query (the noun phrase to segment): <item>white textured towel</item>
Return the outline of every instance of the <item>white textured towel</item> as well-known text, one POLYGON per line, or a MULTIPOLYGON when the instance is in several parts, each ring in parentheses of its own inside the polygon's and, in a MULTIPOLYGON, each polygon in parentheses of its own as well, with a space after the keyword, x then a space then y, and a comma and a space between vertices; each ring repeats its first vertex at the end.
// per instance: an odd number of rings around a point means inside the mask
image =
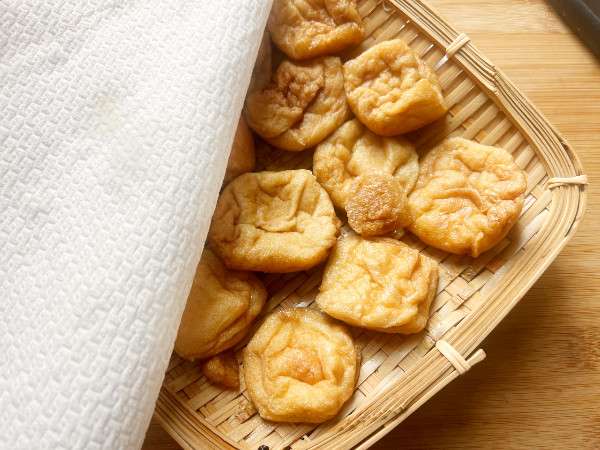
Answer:
POLYGON ((234 132, 269 7, 269 0, 10 0, 0 2, 0 447, 4 449, 124 449, 140 447, 150 419, 223 176, 234 132))

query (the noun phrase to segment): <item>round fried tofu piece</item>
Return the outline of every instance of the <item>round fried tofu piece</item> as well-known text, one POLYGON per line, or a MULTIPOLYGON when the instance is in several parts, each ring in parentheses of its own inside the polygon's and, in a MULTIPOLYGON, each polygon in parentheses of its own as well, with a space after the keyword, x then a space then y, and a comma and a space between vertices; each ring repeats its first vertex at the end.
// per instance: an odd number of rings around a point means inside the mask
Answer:
POLYGON ((245 114, 248 125, 257 133, 273 146, 290 151, 299 151, 315 146, 329 135, 345 121, 349 115, 350 111, 346 101, 341 60, 336 57, 324 57, 306 62, 283 61, 273 75, 271 82, 263 89, 250 92, 246 99, 245 114))
POLYGON ((518 219, 523 206, 527 184, 525 172, 518 167, 509 153, 503 149, 484 145, 461 138, 456 137, 445 140, 426 155, 422 162, 419 178, 415 188, 409 197, 409 209, 413 221, 409 229, 428 245, 456 254, 469 254, 475 258, 501 241, 518 219))
POLYGON ((352 325, 388 333, 417 333, 424 328, 429 317, 429 307, 436 293, 438 278, 438 266, 436 262, 401 242, 390 238, 378 238, 366 239, 351 233, 340 238, 333 250, 327 264, 316 301, 320 308, 329 315, 352 325))
POLYGON ((406 192, 410 192, 416 182, 419 171, 418 156, 413 146, 406 140, 400 137, 386 138, 374 134, 356 119, 347 122, 316 148, 313 158, 313 172, 322 186, 326 189, 335 205, 345 211, 348 200, 355 194, 355 177, 370 175, 388 175, 393 177, 406 192))
POLYGON ((262 282, 251 273, 228 270, 211 250, 205 248, 202 254, 182 318, 175 343, 175 351, 181 357, 190 360, 207 358, 234 346, 245 336, 252 322, 258 315, 262 309, 266 300, 267 294, 262 282))
POLYGON ((345 63, 344 67, 345 87, 349 105, 358 119, 374 132, 383 136, 390 136, 404 133, 417 129, 442 117, 446 113, 447 108, 437 76, 427 64, 400 38, 382 42, 368 49, 356 58, 345 63))
POLYGON ((411 223, 407 207, 407 197, 405 189, 391 175, 368 175, 356 177, 354 181, 354 192, 346 204, 348 223, 353 230, 363 236, 381 236, 399 230, 411 223))
POLYGON ((244 174, 232 181, 223 191, 216 206, 209 233, 209 239, 212 247, 219 255, 227 267, 234 269, 281 273, 305 270, 317 265, 326 258, 336 239, 340 224, 328 195, 309 170, 289 170, 278 172, 261 172, 244 174))
POLYGON ((359 356, 350 333, 344 326, 320 312, 304 308, 280 309, 267 318, 244 350, 243 365, 245 383, 252 401, 263 419, 281 422, 321 423, 335 416, 344 404, 353 394, 359 371, 359 356))
POLYGON ((211 383, 219 385, 229 389, 239 389, 240 385, 239 376, 239 369, 237 361, 234 354, 230 352, 224 352, 226 353, 221 353, 207 360, 202 366, 202 372, 211 383))
POLYGON ((275 44, 292 59, 300 60, 338 53, 347 48, 358 44, 363 40, 364 32, 361 18, 357 10, 356 0, 274 0, 268 23, 268 27, 275 44))
POLYGON ((238 176, 244 173, 251 172, 255 166, 255 148, 252 134, 242 117, 240 117, 234 138, 223 183, 227 183, 238 176))

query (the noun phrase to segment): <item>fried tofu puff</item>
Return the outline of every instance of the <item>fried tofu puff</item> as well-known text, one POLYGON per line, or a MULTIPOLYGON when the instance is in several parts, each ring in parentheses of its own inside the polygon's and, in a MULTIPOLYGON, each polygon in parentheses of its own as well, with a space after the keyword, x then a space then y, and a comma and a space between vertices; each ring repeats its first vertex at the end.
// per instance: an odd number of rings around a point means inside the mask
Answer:
POLYGON ((350 113, 346 100, 341 60, 336 57, 325 57, 305 62, 283 61, 274 72, 271 82, 263 89, 256 90, 249 93, 246 100, 245 115, 248 124, 255 132, 272 145, 281 149, 291 151, 300 151, 314 146, 327 137, 347 119, 350 113))
POLYGON ((214 213, 209 233, 209 240, 213 249, 218 253, 226 266, 233 269, 280 273, 306 270, 322 262, 327 256, 336 239, 340 225, 329 197, 309 170, 287 170, 278 172, 261 172, 244 174, 228 184, 221 194, 214 213))
POLYGON ((335 205, 343 210, 355 190, 354 179, 359 176, 378 175, 391 175, 408 191, 412 190, 418 177, 419 171, 418 156, 412 144, 405 139, 399 137, 387 138, 379 136, 371 132, 362 124, 355 119, 345 123, 333 134, 316 148, 313 158, 313 172, 322 186, 326 189, 335 205))
POLYGON ((389 175, 369 175, 356 177, 354 181, 353 195, 349 199, 346 205, 346 211, 349 226, 356 232, 365 237, 385 235, 402 229, 410 223, 410 217, 407 207, 407 196, 404 187, 389 175))
POLYGON ((361 18, 357 10, 356 0, 275 0, 269 17, 268 26, 275 44, 292 59, 300 60, 337 53, 347 48, 358 44, 363 40, 364 32, 361 18))
POLYGON ((351 233, 341 237, 330 255, 316 301, 320 308, 329 315, 352 325, 382 332, 410 334, 420 332, 428 321, 430 304, 435 296, 438 282, 438 263, 401 242, 390 238, 380 238, 366 239, 351 233))
POLYGON ((466 254, 476 257, 501 241, 518 219, 523 206, 527 182, 525 172, 520 169, 506 150, 455 137, 445 140, 426 155, 422 162, 419 178, 414 190, 409 197, 409 208, 412 219, 410 230, 425 243, 451 253, 466 254))
POLYGON ((243 363, 245 383, 252 401, 263 419, 281 422, 321 423, 334 417, 353 394, 359 371, 359 353, 355 347, 352 336, 345 326, 320 312, 304 308, 279 309, 266 319, 244 350, 243 363))
POLYGON ((355 119, 347 122, 316 148, 313 158, 313 172, 319 182, 328 192, 335 205, 347 212, 350 225, 355 231, 365 235, 381 235, 407 225, 406 197, 416 182, 419 171, 418 156, 413 146, 405 139, 398 137, 385 138, 374 134, 355 119))
POLYGON ((229 352, 221 353, 205 361, 202 367, 202 372, 211 383, 219 385, 229 389, 239 389, 240 385, 239 374, 239 368, 238 363, 233 353, 229 352))
POLYGON ((253 321, 263 308, 267 294, 262 282, 251 273, 231 271, 227 269, 215 254, 206 247, 202 254, 182 318, 175 343, 175 351, 181 357, 190 360, 207 358, 234 346, 244 337, 253 321))
POLYGON ((252 134, 242 117, 240 117, 234 138, 223 183, 227 183, 241 174, 253 171, 255 166, 255 148, 252 134))
POLYGON ((448 111, 438 78, 429 66, 401 39, 395 39, 376 44, 354 59, 346 62, 344 66, 345 88, 348 102, 356 117, 372 131, 383 136, 392 136, 415 130, 440 118, 448 111))

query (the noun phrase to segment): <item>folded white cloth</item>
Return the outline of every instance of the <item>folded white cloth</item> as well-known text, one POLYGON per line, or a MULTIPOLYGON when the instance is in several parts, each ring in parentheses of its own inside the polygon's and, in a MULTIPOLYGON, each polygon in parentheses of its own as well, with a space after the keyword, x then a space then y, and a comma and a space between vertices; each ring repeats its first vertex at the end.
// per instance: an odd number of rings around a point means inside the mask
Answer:
POLYGON ((141 447, 173 344, 175 334, 215 204, 234 133, 269 8, 269 0, 7 0, 0 5, 0 447, 9 450, 50 448, 121 449, 141 447))

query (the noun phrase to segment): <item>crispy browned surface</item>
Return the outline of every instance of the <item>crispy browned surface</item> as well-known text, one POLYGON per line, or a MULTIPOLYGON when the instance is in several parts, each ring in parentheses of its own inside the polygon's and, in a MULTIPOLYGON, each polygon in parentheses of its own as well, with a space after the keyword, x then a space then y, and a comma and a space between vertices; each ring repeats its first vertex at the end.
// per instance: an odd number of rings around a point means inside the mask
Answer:
POLYGON ((271 82, 263 89, 250 92, 246 101, 245 114, 249 126, 272 145, 285 150, 298 151, 313 147, 324 139, 345 121, 349 114, 349 109, 346 101, 341 60, 336 57, 325 57, 305 62, 283 61, 274 73, 271 82))
POLYGON ((360 43, 363 38, 362 22, 357 10, 355 0, 274 0, 268 26, 274 43, 291 58, 299 60, 337 53, 346 48, 360 43))
POLYGON ((218 201, 209 233, 209 242, 228 267, 241 270, 252 270, 268 272, 290 272, 308 269, 323 261, 334 244, 340 223, 335 214, 332 203, 327 194, 309 170, 289 170, 278 172, 262 172, 245 174, 232 181, 223 191, 218 201))
POLYGON ((354 59, 344 63, 345 90, 350 107, 358 119, 378 135, 389 136, 405 133, 421 127, 443 116, 447 109, 437 76, 401 38, 382 42, 370 48, 354 59))
POLYGON ((304 111, 313 101, 324 85, 323 65, 316 63, 299 65, 289 61, 284 61, 279 66, 273 77, 272 82, 263 90, 250 93, 246 105, 246 109, 249 123, 256 132, 265 138, 273 138, 288 130, 302 118, 304 111))
POLYGON ((320 312, 304 308, 280 309, 268 317, 256 333, 244 351, 243 371, 248 392, 259 413, 264 419, 282 422, 296 422, 319 423, 334 417, 343 405, 353 394, 358 372, 358 355, 351 335, 344 326, 320 312))
POLYGON ((255 150, 253 137, 242 116, 240 117, 232 146, 224 179, 224 183, 227 183, 241 174, 254 170, 255 164, 255 150))
POLYGON ((366 237, 384 235, 398 230, 410 224, 410 216, 408 212, 406 192, 402 185, 390 175, 367 175, 355 177, 353 193, 346 205, 346 210, 349 226, 356 232, 366 237))
POLYGON ((419 170, 418 157, 413 146, 406 140, 400 137, 386 138, 374 134, 358 121, 354 119, 345 123, 333 134, 318 146, 313 157, 313 172, 323 187, 327 190, 335 205, 345 210, 349 198, 354 194, 354 179, 361 175, 392 175, 407 192, 412 189, 417 179, 419 170))
POLYGON ((350 233, 340 238, 333 250, 327 264, 316 300, 320 308, 328 314, 352 325, 390 333, 417 333, 424 328, 429 317, 429 307, 435 295, 438 281, 438 266, 436 262, 403 243, 391 238, 377 238, 367 239, 350 233))
POLYGON ((497 244, 517 221, 523 205, 526 186, 526 175, 515 163, 511 155, 503 149, 484 145, 461 138, 455 137, 444 141, 428 153, 421 163, 420 175, 414 190, 409 197, 409 207, 413 222, 410 228, 421 240, 430 245, 452 253, 463 254, 471 254, 474 258, 497 244))
POLYGON ((179 328, 174 350, 182 357, 190 360, 207 358, 235 345, 243 338, 252 322, 260 312, 266 300, 267 294, 262 282, 251 273, 228 270, 211 250, 205 248, 202 254, 179 328))
POLYGON ((203 363, 202 367, 202 371, 209 381, 215 384, 223 386, 230 389, 239 389, 240 385, 239 376, 239 365, 233 353, 229 352, 225 352, 212 357, 203 363))

